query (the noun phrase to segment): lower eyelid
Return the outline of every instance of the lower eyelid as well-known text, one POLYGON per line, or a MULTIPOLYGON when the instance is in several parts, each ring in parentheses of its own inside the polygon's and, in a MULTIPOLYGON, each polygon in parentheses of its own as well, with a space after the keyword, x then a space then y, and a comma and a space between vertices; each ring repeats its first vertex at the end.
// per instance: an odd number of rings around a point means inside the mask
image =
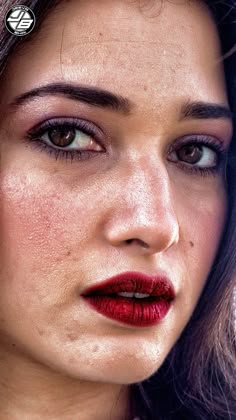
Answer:
POLYGON ((216 155, 216 161, 217 159, 216 165, 212 166, 199 166, 196 164, 189 164, 186 162, 182 161, 177 158, 175 160, 171 159, 168 159, 168 161, 178 167, 179 169, 184 171, 191 175, 207 177, 212 176, 221 176, 223 173, 225 169, 225 164, 226 166, 228 152, 227 149, 215 150, 213 150, 211 146, 210 148, 207 144, 202 146, 207 147, 213 151, 216 155))
MULTIPOLYGON (((208 136, 200 135, 192 136, 192 135, 176 141, 170 147, 167 155, 170 156, 174 152, 176 153, 182 147, 190 145, 190 144, 201 145, 211 150, 217 155, 216 159, 220 162, 214 166, 216 167, 201 167, 196 164, 189 164, 179 160, 177 156, 175 160, 168 159, 169 161, 179 165, 187 171, 190 172, 200 173, 207 169, 209 171, 214 172, 219 171, 220 163, 225 160, 224 158, 228 151, 223 150, 222 142, 215 140, 208 136)), ((63 155, 69 156, 70 151, 72 160, 72 154, 80 160, 84 160, 94 157, 95 153, 97 155, 102 153, 102 151, 91 150, 86 152, 86 150, 81 149, 81 151, 78 149, 64 150, 56 146, 50 145, 50 139, 48 140, 49 145, 46 140, 41 141, 40 138, 48 134, 49 129, 61 126, 63 126, 63 121, 57 120, 57 124, 52 125, 46 124, 40 128, 39 128, 37 133, 32 131, 28 133, 28 142, 35 143, 35 149, 36 148, 46 151, 46 147, 48 155, 54 154, 58 156, 61 151, 61 157, 63 155), (36 146, 36 141, 39 145, 36 146), (88 156, 87 158, 83 156, 88 156)), ((93 137, 105 152, 103 144, 97 139, 95 137, 94 133, 84 133, 92 137, 93 137)), ((78 124, 72 126, 76 129, 83 132, 78 124)))
POLYGON ((84 151, 69 150, 65 150, 57 148, 54 148, 48 145, 47 144, 47 143, 37 139, 32 140, 31 138, 31 142, 25 140, 25 144, 26 142, 28 147, 29 143, 30 143, 30 147, 34 150, 36 150, 39 152, 46 153, 50 158, 54 157, 57 160, 65 161, 63 162, 66 163, 70 160, 72 164, 73 159, 74 160, 83 161, 91 160, 90 159, 94 158, 100 154, 102 154, 102 152, 94 151, 95 152, 90 151, 82 150, 84 151))

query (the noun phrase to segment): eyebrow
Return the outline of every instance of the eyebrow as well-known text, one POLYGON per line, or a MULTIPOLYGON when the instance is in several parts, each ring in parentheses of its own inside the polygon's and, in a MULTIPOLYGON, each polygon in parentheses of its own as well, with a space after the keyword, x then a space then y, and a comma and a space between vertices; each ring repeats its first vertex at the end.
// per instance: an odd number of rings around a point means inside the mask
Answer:
POLYGON ((44 86, 33 89, 18 96, 13 101, 10 105, 10 107, 17 107, 25 104, 29 102, 35 98, 40 97, 51 95, 52 96, 63 96, 73 100, 83 102, 93 106, 110 109, 114 111, 128 115, 134 107, 134 104, 128 99, 121 96, 99 88, 95 87, 89 87, 80 85, 57 83, 52 83, 44 86))
POLYGON ((229 108, 227 106, 220 104, 201 102, 188 102, 182 107, 181 111, 181 115, 180 120, 185 119, 193 118, 194 119, 215 119, 224 118, 232 120, 233 116, 233 114, 229 108))
MULTIPOLYGON (((39 97, 48 96, 63 96, 73 100, 83 102, 96 107, 106 108, 127 115, 135 108, 135 104, 129 99, 106 90, 91 86, 91 87, 81 85, 64 83, 51 83, 28 91, 16 97, 10 105, 11 108, 13 108, 26 104, 39 97)), ((232 120, 233 114, 227 106, 215 103, 199 102, 192 102, 188 101, 181 107, 180 116, 180 120, 187 119, 213 119, 226 118, 232 120)))

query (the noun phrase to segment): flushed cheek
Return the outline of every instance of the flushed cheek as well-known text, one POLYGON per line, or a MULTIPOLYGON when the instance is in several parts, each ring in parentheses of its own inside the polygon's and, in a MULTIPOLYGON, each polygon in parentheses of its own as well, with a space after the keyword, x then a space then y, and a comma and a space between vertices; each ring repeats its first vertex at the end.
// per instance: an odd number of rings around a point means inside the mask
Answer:
MULTIPOLYGON (((90 236, 94 237, 91 231, 95 216, 86 206, 86 199, 82 190, 80 198, 77 189, 77 195, 71 194, 69 190, 55 182, 55 186, 45 177, 36 176, 32 172, 25 175, 13 173, 3 177, 1 189, 2 200, 1 209, 1 233, 2 237, 1 246, 2 257, 7 270, 12 272, 11 278, 20 278, 22 282, 28 277, 40 279, 40 275, 44 275, 45 285, 51 273, 56 272, 65 261, 70 257, 70 253, 74 250, 78 259, 90 236)), ((62 276, 57 276, 58 285, 62 276)), ((78 270, 78 263, 74 262, 78 270)))

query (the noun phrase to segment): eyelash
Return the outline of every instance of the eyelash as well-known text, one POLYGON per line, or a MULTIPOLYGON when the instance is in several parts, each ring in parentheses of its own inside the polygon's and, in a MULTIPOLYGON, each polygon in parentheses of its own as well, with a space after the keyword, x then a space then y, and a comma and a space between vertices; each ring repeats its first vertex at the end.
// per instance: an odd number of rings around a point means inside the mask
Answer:
POLYGON ((227 149, 223 146, 222 142, 214 138, 204 135, 200 135, 196 135, 186 136, 180 140, 177 140, 171 147, 169 153, 178 152, 181 148, 185 146, 189 146, 193 145, 207 147, 216 153, 218 163, 213 167, 200 167, 179 161, 178 166, 183 170, 198 175, 207 176, 211 175, 215 176, 224 168, 227 158, 227 149))
POLYGON ((94 157, 98 154, 103 153, 98 151, 74 150, 67 150, 57 149, 50 146, 40 139, 40 135, 41 136, 51 129, 62 128, 75 129, 91 137, 105 150, 101 141, 102 131, 95 126, 87 120, 79 120, 75 118, 66 118, 66 120, 60 119, 49 120, 43 123, 28 131, 26 138, 26 143, 31 142, 31 146, 35 149, 42 151, 54 156, 56 160, 69 161, 70 158, 72 164, 74 159, 81 161, 94 157))
MULTIPOLYGON (((56 160, 68 161, 70 158, 71 162, 75 159, 80 161, 89 159, 96 156, 101 153, 101 151, 69 150, 56 149, 50 146, 40 139, 40 136, 44 135, 48 130, 60 127, 71 129, 73 128, 84 133, 85 134, 91 136, 101 147, 105 151, 101 139, 102 133, 100 129, 88 121, 86 120, 79 120, 75 118, 67 118, 65 119, 59 119, 49 120, 39 126, 39 125, 27 132, 26 140, 27 144, 30 142, 33 148, 54 156, 56 160)), ((217 154, 218 164, 214 167, 199 167, 184 162, 178 161, 178 166, 183 170, 191 174, 206 176, 213 175, 217 175, 224 165, 225 161, 226 161, 227 151, 219 140, 203 135, 190 135, 178 140, 171 146, 168 154, 179 151, 183 147, 193 145, 208 147, 217 154)))

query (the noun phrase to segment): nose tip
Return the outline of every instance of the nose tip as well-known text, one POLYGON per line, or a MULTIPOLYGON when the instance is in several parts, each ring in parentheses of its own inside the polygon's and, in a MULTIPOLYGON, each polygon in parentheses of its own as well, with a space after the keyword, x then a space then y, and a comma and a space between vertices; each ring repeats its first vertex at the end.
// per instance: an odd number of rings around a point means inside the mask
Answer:
POLYGON ((125 246, 131 249, 139 249, 139 252, 147 254, 151 254, 160 253, 165 251, 179 242, 179 226, 176 217, 167 210, 164 218, 157 215, 145 223, 145 222, 135 217, 125 220, 125 218, 116 221, 116 223, 107 230, 107 241, 114 246, 118 247, 125 246))
POLYGON ((104 228, 107 241, 112 245, 118 247, 125 246, 134 249, 138 252, 153 254, 165 251, 179 241, 179 224, 175 204, 175 191, 172 187, 166 167, 160 160, 157 165, 156 159, 151 159, 150 155, 145 155, 135 161, 129 161, 128 169, 120 174, 120 178, 116 182, 116 188, 113 192, 112 200, 109 202, 106 214, 107 217, 104 228))

